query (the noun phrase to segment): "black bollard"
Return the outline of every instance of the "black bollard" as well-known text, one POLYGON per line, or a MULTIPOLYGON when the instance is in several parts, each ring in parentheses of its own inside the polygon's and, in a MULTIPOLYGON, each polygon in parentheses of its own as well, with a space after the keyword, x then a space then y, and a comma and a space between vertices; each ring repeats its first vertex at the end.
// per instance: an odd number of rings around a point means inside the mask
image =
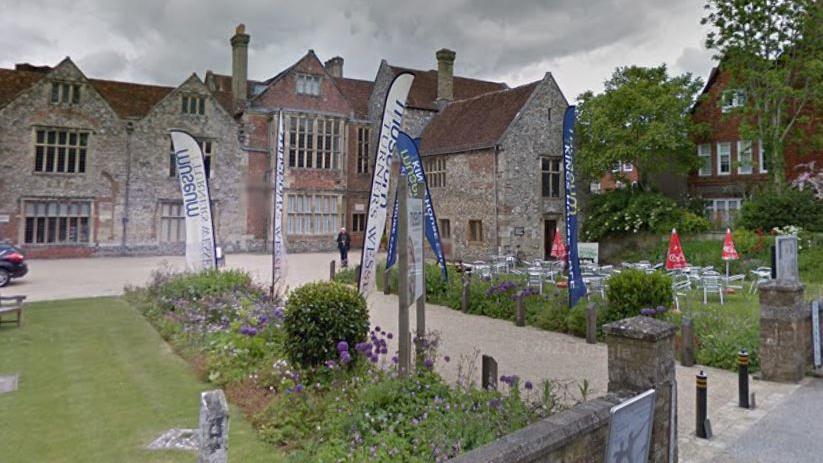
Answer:
POLYGON ((329 269, 330 275, 330 281, 334 281, 335 273, 336 261, 334 260, 333 259, 330 263, 330 271, 329 269))
POLYGON ((696 436, 702 438, 708 438, 708 435, 706 427, 707 417, 707 377, 702 370, 698 374, 696 380, 696 436))
POLYGON ((358 265, 355 268, 355 283, 357 288, 361 287, 360 286, 361 271, 361 267, 362 266, 358 265))
POLYGON ((486 355, 482 355, 481 374, 481 382, 483 390, 497 390, 497 374, 498 368, 497 363, 493 357, 486 355))
POLYGON ((521 327, 525 326, 525 311, 524 296, 522 293, 518 293, 516 301, 516 326, 521 327))
POLYGON ((739 352, 737 362, 738 362, 739 384, 739 407, 748 409, 750 408, 749 395, 749 376, 748 371, 749 355, 745 348, 739 352))
POLYGON ((389 295, 390 293, 390 269, 386 269, 383 273, 383 291, 384 295, 389 295))

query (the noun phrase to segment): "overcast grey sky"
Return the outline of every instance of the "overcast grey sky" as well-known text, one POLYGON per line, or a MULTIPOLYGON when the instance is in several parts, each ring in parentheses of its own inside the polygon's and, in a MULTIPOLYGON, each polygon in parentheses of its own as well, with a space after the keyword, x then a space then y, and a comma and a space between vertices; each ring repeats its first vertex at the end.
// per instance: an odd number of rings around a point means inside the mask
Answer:
POLYGON ((507 82, 511 87, 541 78, 545 72, 552 72, 569 100, 588 89, 599 91, 616 66, 631 64, 646 65, 667 64, 673 72, 691 72, 706 79, 712 65, 711 54, 702 46, 706 30, 698 23, 703 13, 701 0, 537 0, 519 1, 489 0, 386 1, 346 0, 312 1, 253 1, 217 2, 205 0, 0 0, 0 67, 9 68, 20 62, 53 65, 70 55, 89 77, 178 85, 194 71, 202 77, 207 69, 230 73, 230 47, 228 41, 237 23, 245 23, 251 36, 249 72, 252 79, 267 79, 298 59, 311 47, 323 61, 337 54, 345 58, 344 74, 348 77, 373 79, 381 58, 397 65, 427 69, 436 67, 434 51, 446 46, 458 52, 454 71, 459 75, 507 82))

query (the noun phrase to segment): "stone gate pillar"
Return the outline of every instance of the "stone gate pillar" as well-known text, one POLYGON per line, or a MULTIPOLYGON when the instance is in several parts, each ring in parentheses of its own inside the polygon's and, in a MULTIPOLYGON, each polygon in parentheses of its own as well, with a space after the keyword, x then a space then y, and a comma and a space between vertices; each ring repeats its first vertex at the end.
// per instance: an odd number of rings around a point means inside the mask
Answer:
POLYGON ((677 453, 676 382, 674 336, 676 329, 672 324, 646 316, 638 316, 603 325, 608 349, 608 391, 620 394, 636 394, 652 388, 656 390, 656 398, 649 461, 657 463, 677 463, 677 453), (670 441, 673 446, 670 451, 670 441))
POLYGON ((760 313, 760 346, 759 355, 763 380, 786 382, 798 382, 803 379, 806 371, 811 365, 812 348, 811 343, 811 312, 804 300, 804 286, 798 282, 774 280, 759 285, 760 313))

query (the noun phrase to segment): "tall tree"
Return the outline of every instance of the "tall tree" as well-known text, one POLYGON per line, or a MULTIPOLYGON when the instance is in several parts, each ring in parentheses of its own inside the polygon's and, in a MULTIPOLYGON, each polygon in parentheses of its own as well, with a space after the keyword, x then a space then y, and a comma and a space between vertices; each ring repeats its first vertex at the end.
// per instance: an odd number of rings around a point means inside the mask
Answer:
POLYGON ((746 138, 761 140, 766 154, 771 160, 771 174, 775 186, 780 190, 786 185, 784 150, 789 140, 799 144, 816 143, 821 136, 818 123, 814 123, 815 108, 820 108, 823 95, 823 7, 818 0, 708 0, 705 6, 707 13, 701 23, 713 26, 706 39, 707 48, 714 50, 722 70, 729 73, 732 85, 746 93, 746 103, 742 108, 741 134, 746 138), (805 130, 792 130, 800 125, 808 126, 805 130))
POLYGON ((617 68, 609 80, 605 82, 604 92, 596 95, 589 90, 578 97, 578 137, 580 148, 577 161, 582 173, 588 178, 596 179, 611 171, 613 165, 619 162, 632 162, 640 174, 639 185, 648 190, 651 175, 658 172, 689 172, 696 164, 692 142, 689 137, 693 124, 688 112, 702 86, 701 80, 688 74, 670 77, 665 65, 649 68, 633 66, 617 68))

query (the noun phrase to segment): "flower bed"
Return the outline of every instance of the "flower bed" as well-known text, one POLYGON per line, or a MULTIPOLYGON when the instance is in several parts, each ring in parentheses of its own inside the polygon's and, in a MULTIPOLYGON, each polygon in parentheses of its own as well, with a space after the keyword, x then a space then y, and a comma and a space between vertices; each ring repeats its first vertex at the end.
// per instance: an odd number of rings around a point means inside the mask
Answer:
MULTIPOLYGON (((441 461, 489 442, 571 404, 578 393, 585 395, 584 387, 547 381, 537 384, 514 377, 501 377, 501 392, 480 390, 470 380, 478 358, 460 359, 462 375, 456 387, 446 384, 434 370, 435 361, 450 362, 448 356, 438 357, 436 334, 414 341, 424 349, 415 370, 405 377, 398 375, 396 354, 387 348, 394 334, 373 326, 362 339, 337 340, 330 350, 322 348, 323 337, 311 345, 312 352, 328 352, 328 357, 320 364, 304 368, 285 360, 292 357, 314 362, 314 358, 293 355, 294 346, 289 346, 286 325, 300 318, 312 323, 306 313, 292 314, 294 301, 284 307, 279 298, 271 298, 243 272, 223 271, 194 274, 156 273, 152 282, 144 288, 128 288, 126 297, 184 357, 195 364, 205 378, 227 389, 231 401, 240 406, 265 440, 289 453, 292 461, 441 461)), ((333 283, 315 283, 303 296, 348 300, 353 289, 333 283)), ((511 297, 509 288, 497 288, 496 298, 511 297)))

